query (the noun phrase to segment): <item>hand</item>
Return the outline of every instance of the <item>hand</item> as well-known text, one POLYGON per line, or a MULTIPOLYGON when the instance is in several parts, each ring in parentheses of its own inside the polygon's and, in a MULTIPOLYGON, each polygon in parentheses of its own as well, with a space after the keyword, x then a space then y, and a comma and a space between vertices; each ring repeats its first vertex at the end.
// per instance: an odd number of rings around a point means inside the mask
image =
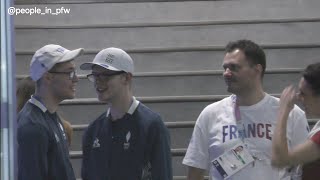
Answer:
POLYGON ((296 91, 293 85, 286 87, 283 91, 280 98, 280 110, 284 110, 289 112, 293 109, 295 101, 297 100, 296 95, 296 91))

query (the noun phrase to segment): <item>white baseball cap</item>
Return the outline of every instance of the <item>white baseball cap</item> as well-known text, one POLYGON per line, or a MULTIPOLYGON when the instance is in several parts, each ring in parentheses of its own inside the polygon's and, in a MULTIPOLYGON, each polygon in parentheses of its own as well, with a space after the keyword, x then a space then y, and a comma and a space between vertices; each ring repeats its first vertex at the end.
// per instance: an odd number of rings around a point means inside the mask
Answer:
POLYGON ((82 63, 84 64, 80 65, 80 69, 85 70, 92 70, 93 65, 98 65, 109 70, 116 71, 123 71, 129 73, 133 73, 134 71, 134 67, 132 58, 123 50, 118 48, 111 47, 102 50, 97 54, 92 62, 82 63))
POLYGON ((32 58, 30 65, 30 74, 31 78, 35 81, 39 80, 43 75, 43 74, 51 69, 55 64, 70 61, 81 55, 84 51, 83 48, 76 49, 71 51, 59 45, 51 44, 49 44, 37 50, 32 58))

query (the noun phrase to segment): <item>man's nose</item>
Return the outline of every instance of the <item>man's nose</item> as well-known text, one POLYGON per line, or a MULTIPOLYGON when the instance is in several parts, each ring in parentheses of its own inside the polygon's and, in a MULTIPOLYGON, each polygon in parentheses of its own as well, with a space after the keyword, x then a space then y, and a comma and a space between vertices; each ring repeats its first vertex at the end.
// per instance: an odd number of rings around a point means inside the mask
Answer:
POLYGON ((223 76, 226 77, 230 77, 232 74, 231 70, 228 68, 226 68, 223 73, 223 76))
POLYGON ((72 79, 73 82, 78 82, 79 80, 78 75, 76 73, 72 79))

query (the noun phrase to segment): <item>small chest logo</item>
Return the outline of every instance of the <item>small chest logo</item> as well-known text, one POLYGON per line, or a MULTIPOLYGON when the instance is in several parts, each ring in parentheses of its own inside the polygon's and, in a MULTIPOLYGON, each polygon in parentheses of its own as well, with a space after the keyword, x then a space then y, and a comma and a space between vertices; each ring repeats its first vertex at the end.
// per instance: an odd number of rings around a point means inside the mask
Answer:
POLYGON ((55 133, 54 132, 55 138, 57 143, 59 143, 60 140, 57 134, 55 133))
POLYGON ((124 150, 125 150, 129 149, 130 145, 129 141, 131 137, 131 132, 129 131, 126 136, 126 142, 124 142, 123 146, 124 150))
POLYGON ((93 143, 93 146, 91 147, 95 148, 99 148, 100 146, 99 139, 97 138, 96 137, 93 143))

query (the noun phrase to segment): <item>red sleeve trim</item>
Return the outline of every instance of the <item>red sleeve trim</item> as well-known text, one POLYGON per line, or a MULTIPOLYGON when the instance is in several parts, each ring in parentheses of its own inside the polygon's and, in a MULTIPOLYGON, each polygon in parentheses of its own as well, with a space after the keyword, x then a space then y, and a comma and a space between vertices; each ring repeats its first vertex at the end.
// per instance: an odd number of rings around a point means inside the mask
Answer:
POLYGON ((320 145, 320 131, 318 131, 318 132, 314 134, 311 138, 312 141, 317 144, 320 145))

